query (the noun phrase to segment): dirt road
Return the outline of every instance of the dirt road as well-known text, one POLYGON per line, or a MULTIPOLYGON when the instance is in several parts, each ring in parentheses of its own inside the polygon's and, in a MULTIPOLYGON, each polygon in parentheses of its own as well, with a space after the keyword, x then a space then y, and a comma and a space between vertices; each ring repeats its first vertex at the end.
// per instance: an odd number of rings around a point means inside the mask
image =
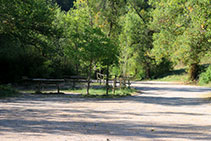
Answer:
POLYGON ((74 95, 68 96, 56 96, 28 95, 23 97, 0 100, 0 141, 86 141, 136 141, 153 140, 157 141, 162 140, 167 141, 176 140, 211 140, 211 102, 202 98, 203 94, 211 92, 211 88, 206 88, 191 86, 187 86, 161 82, 135 82, 132 86, 137 88, 141 92, 133 96, 114 99, 85 99, 74 95))

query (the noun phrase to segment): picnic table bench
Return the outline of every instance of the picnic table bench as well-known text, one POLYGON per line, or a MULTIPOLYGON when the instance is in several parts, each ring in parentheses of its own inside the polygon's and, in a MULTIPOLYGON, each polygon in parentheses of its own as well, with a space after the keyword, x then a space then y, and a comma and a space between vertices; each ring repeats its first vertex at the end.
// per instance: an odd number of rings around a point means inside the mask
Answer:
POLYGON ((31 81, 38 83, 38 87, 37 92, 39 92, 40 94, 41 90, 41 86, 44 84, 55 84, 57 88, 57 92, 60 93, 60 84, 65 82, 65 80, 63 79, 47 79, 37 78, 33 78, 35 79, 31 79, 31 81))

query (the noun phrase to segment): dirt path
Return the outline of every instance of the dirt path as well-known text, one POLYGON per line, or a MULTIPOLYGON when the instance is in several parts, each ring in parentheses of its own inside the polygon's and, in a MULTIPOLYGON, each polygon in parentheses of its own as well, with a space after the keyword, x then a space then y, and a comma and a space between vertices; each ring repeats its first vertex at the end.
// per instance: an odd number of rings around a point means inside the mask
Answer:
POLYGON ((211 88, 206 88, 190 86, 176 85, 168 83, 158 82, 136 82, 132 85, 142 92, 132 97, 113 99, 86 99, 75 96, 70 97, 66 96, 57 97, 53 96, 47 97, 39 95, 39 96, 30 95, 22 97, 3 100, 0 100, 0 140, 3 141, 47 141, 45 140, 54 141, 125 141, 162 140, 176 140, 211 140, 211 102, 202 99, 201 96, 206 93, 211 92, 211 88))

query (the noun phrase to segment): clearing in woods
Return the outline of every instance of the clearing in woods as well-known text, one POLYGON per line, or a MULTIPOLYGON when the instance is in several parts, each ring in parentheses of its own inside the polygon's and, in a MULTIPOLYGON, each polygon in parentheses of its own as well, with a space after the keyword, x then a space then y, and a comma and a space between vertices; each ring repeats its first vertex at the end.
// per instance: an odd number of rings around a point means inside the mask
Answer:
POLYGON ((82 98, 74 94, 69 94, 72 96, 53 96, 33 95, 27 94, 21 97, 0 100, 0 137, 2 141, 24 141, 22 140, 31 141, 44 141, 48 140, 69 141, 108 141, 141 140, 211 140, 211 102, 201 96, 210 92, 211 92, 211 88, 198 87, 162 82, 154 82, 150 81, 146 82, 140 82, 136 81, 131 85, 141 91, 133 96, 121 98, 111 99, 82 98))

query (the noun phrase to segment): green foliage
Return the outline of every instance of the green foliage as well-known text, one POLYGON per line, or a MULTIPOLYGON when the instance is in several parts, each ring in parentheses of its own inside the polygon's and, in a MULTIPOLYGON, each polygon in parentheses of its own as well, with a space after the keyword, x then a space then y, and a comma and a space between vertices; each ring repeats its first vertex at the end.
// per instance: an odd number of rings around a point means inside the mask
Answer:
POLYGON ((117 66, 113 66, 111 69, 111 75, 116 76, 120 76, 120 68, 117 66))
POLYGON ((6 86, 0 85, 0 98, 4 98, 8 97, 17 96, 18 92, 16 90, 9 86, 6 86))
POLYGON ((173 65, 172 62, 171 62, 168 60, 164 58, 163 58, 161 62, 159 63, 154 62, 156 61, 152 61, 152 63, 150 65, 150 78, 147 78, 146 73, 146 69, 142 67, 144 67, 145 66, 141 66, 137 67, 138 72, 137 73, 135 77, 139 80, 148 79, 155 79, 161 77, 167 73, 168 73, 173 69, 173 65))
POLYGON ((135 76, 138 80, 142 80, 146 79, 146 73, 144 68, 142 67, 144 66, 139 66, 137 67, 137 71, 135 75, 135 76))
POLYGON ((159 62, 157 65, 157 63, 153 65, 152 66, 151 71, 152 69, 151 73, 151 77, 152 79, 157 78, 171 71, 172 69, 173 71, 173 63, 168 60, 169 59, 163 58, 160 64, 159 62))
POLYGON ((202 84, 207 84, 211 82, 211 64, 206 70, 206 71, 200 74, 199 83, 202 84))
POLYGON ((177 63, 181 62, 188 66, 188 70, 191 80, 196 79, 200 68, 198 63, 203 62, 202 58, 210 58, 211 42, 211 2, 208 0, 161 0, 156 1, 150 0, 87 0, 77 0, 73 3, 74 0, 31 0, 24 1, 16 0, 0 0, 0 42, 1 46, 0 51, 0 66, 3 66, 0 71, 0 81, 5 83, 17 80, 22 76, 35 77, 49 77, 60 78, 66 75, 84 75, 85 73, 89 76, 94 73, 93 68, 96 71, 109 69, 112 75, 135 76, 140 79, 149 79, 158 77, 172 69, 172 62, 177 63), (61 10, 55 3, 56 1, 61 6, 61 10))
POLYGON ((0 24, 0 42, 1 46, 0 51, 0 65, 5 67, 0 71, 1 75, 0 77, 1 82, 7 82, 16 81, 22 77, 20 76, 37 77, 46 77, 50 75, 53 70, 52 69, 49 62, 53 62, 52 58, 58 51, 54 43, 55 39, 57 39, 62 31, 59 26, 55 26, 54 22, 56 18, 56 16, 58 9, 51 1, 41 0, 22 1, 16 0, 7 1, 5 0, 1 0, 0 7, 0 20, 2 21, 0 24))
POLYGON ((131 75, 135 76, 139 79, 148 79, 157 77, 162 74, 168 72, 171 68, 170 62, 163 58, 162 57, 161 62, 157 63, 154 60, 149 54, 153 47, 152 41, 152 32, 150 28, 149 29, 150 17, 150 10, 149 6, 146 2, 142 1, 138 2, 134 2, 134 3, 129 2, 129 4, 127 13, 123 16, 121 21, 122 29, 121 33, 119 37, 120 43, 120 55, 119 59, 120 63, 120 67, 122 71, 122 75, 125 76, 131 75))
MULTIPOLYGON (((122 31, 119 37, 120 43, 120 59, 119 57, 121 72, 123 76, 131 75, 129 73, 133 73, 138 65, 143 65, 147 64, 145 63, 151 60, 146 57, 148 51, 150 50, 150 36, 146 35, 147 29, 148 31, 147 26, 144 22, 133 9, 129 6, 129 10, 127 14, 123 16, 121 22, 122 26, 122 31)), ((143 16, 144 14, 144 9, 142 12, 143 16)))
POLYGON ((1 0, 1 12, 0 10, 1 16, 1 22, 2 20, 0 34, 6 35, 11 34, 9 35, 19 40, 23 45, 23 43, 31 45, 44 42, 44 39, 57 32, 54 28, 53 29, 52 23, 55 17, 55 12, 53 11, 57 8, 49 2, 47 2, 44 0, 33 0, 25 2, 20 1, 16 0, 7 1, 5 0, 1 0), (42 40, 37 37, 43 37, 42 40))
POLYGON ((80 64, 84 64, 88 65, 91 63, 95 63, 96 65, 99 61, 99 63, 104 65, 108 64, 112 64, 113 62, 116 58, 116 46, 114 46, 112 41, 103 33, 101 29, 93 24, 93 13, 92 9, 89 8, 86 1, 80 1, 80 0, 75 3, 75 9, 71 9, 64 18, 65 20, 66 35, 65 54, 67 57, 71 57, 74 61, 76 66, 80 64))
POLYGON ((167 0, 162 0, 157 2, 152 2, 156 8, 155 9, 152 14, 153 16, 153 20, 151 24, 151 28, 155 30, 153 48, 152 53, 158 61, 165 56, 169 58, 174 62, 178 62, 182 61, 186 65, 189 67, 189 71, 190 79, 192 80, 197 78, 197 67, 196 67, 199 63, 201 58, 206 54, 206 50, 210 50, 210 34, 211 30, 210 29, 210 19, 211 15, 210 6, 210 1, 206 0, 203 1, 199 0, 191 0, 185 1, 177 0, 173 0, 165 1, 167 0))

